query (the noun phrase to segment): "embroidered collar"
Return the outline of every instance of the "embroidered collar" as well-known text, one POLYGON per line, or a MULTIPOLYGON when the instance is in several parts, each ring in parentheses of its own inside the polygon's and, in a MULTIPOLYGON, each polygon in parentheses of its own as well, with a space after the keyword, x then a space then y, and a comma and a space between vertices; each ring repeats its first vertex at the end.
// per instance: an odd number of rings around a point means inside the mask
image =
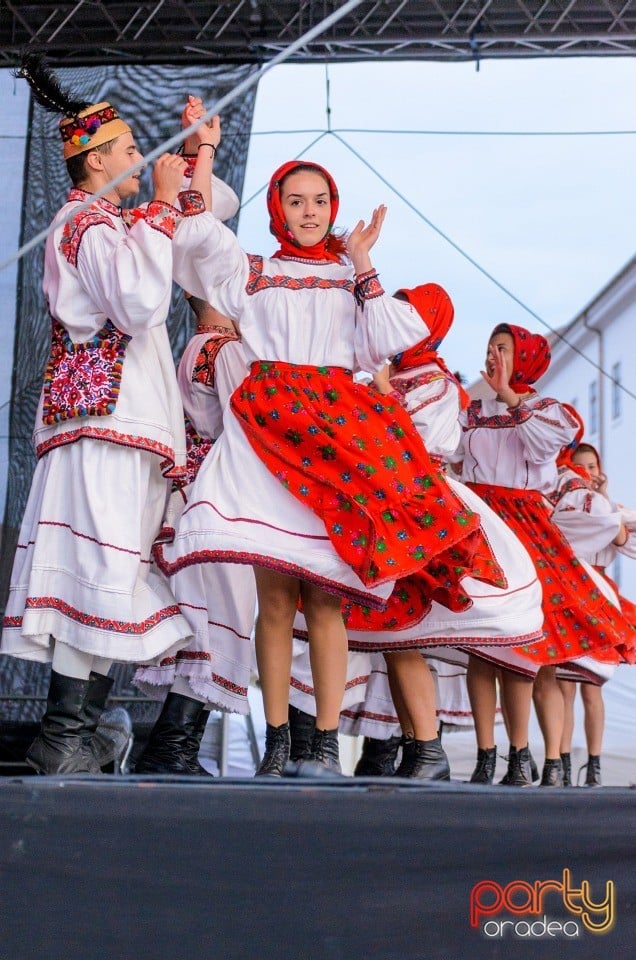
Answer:
POLYGON ((84 202, 91 201, 93 205, 101 209, 105 212, 113 216, 122 217, 122 208, 105 199, 104 197, 96 198, 90 193, 74 186, 71 190, 68 197, 68 202, 75 201, 84 202))
POLYGON ((218 324, 209 324, 207 325, 198 325, 196 331, 197 335, 211 333, 219 333, 225 336, 239 339, 235 329, 226 327, 218 324))
POLYGON ((342 265, 326 258, 310 259, 311 258, 296 257, 288 255, 282 255, 276 258, 278 260, 296 262, 304 264, 317 265, 342 265))

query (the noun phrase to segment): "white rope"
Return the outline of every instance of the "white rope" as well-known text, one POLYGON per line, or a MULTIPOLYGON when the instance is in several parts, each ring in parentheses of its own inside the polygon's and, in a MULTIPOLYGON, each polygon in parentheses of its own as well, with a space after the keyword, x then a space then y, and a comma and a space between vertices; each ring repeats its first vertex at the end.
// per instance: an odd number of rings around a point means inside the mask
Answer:
POLYGON ((77 215, 80 211, 89 207, 95 199, 103 196, 132 174, 138 171, 166 152, 178 146, 201 126, 224 109, 230 103, 257 83, 264 74, 293 55, 296 51, 309 43, 361 4, 363 0, 350 0, 308 31, 221 98, 195 123, 166 140, 134 165, 114 178, 100 190, 91 195, 90 199, 75 207, 64 217, 51 224, 31 239, 0 265, 0 271, 19 259, 44 240, 56 229, 77 215))

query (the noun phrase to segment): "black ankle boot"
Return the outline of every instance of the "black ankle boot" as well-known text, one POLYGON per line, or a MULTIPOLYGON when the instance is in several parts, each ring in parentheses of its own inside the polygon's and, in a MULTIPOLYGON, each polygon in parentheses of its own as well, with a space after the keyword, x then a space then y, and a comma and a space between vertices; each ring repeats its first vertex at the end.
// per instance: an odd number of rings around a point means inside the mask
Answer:
POLYGON ((266 724, 265 752, 259 766, 255 772, 255 776, 268 776, 281 777, 289 759, 291 740, 289 722, 276 727, 266 724))
POLYGON ((533 781, 531 765, 531 757, 529 749, 527 746, 518 751, 514 746, 510 746, 508 760, 508 769, 506 774, 501 783, 506 785, 520 787, 527 787, 531 786, 533 781))
POLYGON ((185 753, 185 762, 189 769, 190 774, 197 776, 204 776, 209 777, 213 775, 199 762, 198 757, 202 739, 210 716, 210 710, 203 709, 195 724, 193 729, 187 738, 185 753))
POLYGON ((132 725, 129 714, 123 707, 116 707, 104 713, 104 709, 113 681, 110 677, 92 671, 89 678, 89 688, 84 702, 83 713, 85 723, 82 735, 82 739, 93 755, 100 769, 112 764, 115 772, 123 772, 132 744, 132 725))
POLYGON ((586 777, 584 787, 601 787, 602 785, 601 778, 600 755, 589 755, 587 763, 580 769, 586 769, 586 777))
POLYGON ((290 704, 289 709, 289 724, 291 741, 290 758, 291 762, 297 762, 303 760, 308 759, 310 755, 311 743, 315 728, 315 719, 312 715, 308 714, 290 704))
MULTIPOLYGON (((310 747, 309 760, 304 771, 301 775, 311 775, 309 764, 318 764, 327 770, 330 775, 342 775, 339 754, 338 729, 328 730, 322 730, 315 728, 310 747)), ((318 769, 317 774, 322 776, 322 771, 318 769)))
POLYGON ((540 786, 543 787, 562 787, 564 784, 563 779, 563 768, 560 756, 558 759, 545 759, 540 786))
MULTIPOLYGON (((539 781, 539 774, 537 765, 529 748, 527 746, 528 755, 530 766, 530 774, 532 783, 539 781)), ((503 778, 499 781, 500 785, 509 785, 509 768, 503 778)), ((510 750, 515 749, 509 746, 509 755, 503 759, 509 760, 510 756, 510 750)))
POLYGON ((26 756, 27 763, 40 774, 57 775, 80 773, 100 773, 101 769, 83 739, 85 721, 83 712, 90 681, 64 676, 52 670, 45 714, 42 719, 40 732, 31 745, 26 756))
POLYGON ((469 782, 471 783, 488 785, 493 783, 497 759, 496 747, 484 749, 478 747, 477 762, 469 782))
POLYGON ((358 777, 365 776, 385 777, 394 775, 397 756, 402 740, 401 736, 395 736, 384 740, 366 737, 364 739, 362 752, 354 771, 354 776, 358 777))
POLYGON ((569 752, 560 754, 563 771, 563 787, 569 787, 572 785, 571 774, 571 756, 569 752))
POLYGON ((439 736, 432 740, 424 741, 409 738, 403 741, 402 761, 395 773, 395 777, 424 780, 450 780, 450 768, 447 756, 442 748, 439 736))
POLYGON ((178 694, 170 692, 165 700, 160 714, 152 730, 148 741, 136 764, 135 773, 191 775, 192 739, 196 737, 197 725, 200 721, 205 706, 201 701, 178 694))

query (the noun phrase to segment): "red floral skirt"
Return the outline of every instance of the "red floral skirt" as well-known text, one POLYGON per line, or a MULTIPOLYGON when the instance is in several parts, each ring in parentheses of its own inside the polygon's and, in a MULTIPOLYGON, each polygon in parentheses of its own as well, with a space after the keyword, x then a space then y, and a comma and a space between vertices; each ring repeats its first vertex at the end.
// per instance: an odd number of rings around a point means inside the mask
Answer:
POLYGON ((622 656, 619 651, 631 643, 629 625, 619 610, 606 599, 558 529, 551 521, 551 509, 539 492, 473 483, 468 484, 515 533, 533 559, 543 590, 544 640, 515 648, 541 665, 565 662, 587 655, 607 663, 620 663, 622 656))
POLYGON ((617 595, 620 605, 621 613, 628 623, 629 629, 628 637, 629 643, 618 645, 617 650, 622 660, 626 663, 632 664, 636 663, 636 605, 630 600, 622 596, 617 585, 606 573, 603 567, 596 566, 595 568, 613 589, 617 595))
POLYGON ((438 588, 450 601, 459 603, 459 579, 464 568, 470 566, 480 540, 479 517, 458 499, 441 479, 407 413, 396 401, 354 381, 351 372, 337 367, 319 367, 260 361, 252 364, 251 373, 231 397, 232 408, 256 454, 287 490, 321 518, 334 549, 366 585, 378 585, 423 571, 432 589, 438 588))

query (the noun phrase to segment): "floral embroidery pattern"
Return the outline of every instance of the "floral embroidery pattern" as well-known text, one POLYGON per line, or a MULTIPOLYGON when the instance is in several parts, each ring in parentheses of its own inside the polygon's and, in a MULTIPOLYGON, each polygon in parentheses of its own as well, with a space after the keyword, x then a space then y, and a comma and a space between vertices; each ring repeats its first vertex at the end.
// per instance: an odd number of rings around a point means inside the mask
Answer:
MULTIPOLYGON (((554 406, 561 407, 556 400, 549 398, 542 398, 530 406, 522 401, 517 407, 504 414, 498 414, 488 417, 481 415, 482 400, 474 400, 466 410, 467 422, 464 430, 482 427, 491 428, 509 428, 524 422, 534 415, 538 415, 554 406)), ((541 420, 554 426, 561 426, 560 421, 541 415, 541 420)), ((563 407, 568 422, 575 426, 579 426, 563 407)))
POLYGON ((575 555, 567 541, 550 519, 551 512, 540 492, 469 483, 470 487, 483 499, 518 537, 532 558, 543 589, 544 638, 537 642, 520 646, 516 649, 540 665, 564 662, 589 654, 603 662, 618 663, 621 658, 616 649, 632 646, 633 629, 619 610, 606 599, 575 555))
POLYGON ((122 433, 105 427, 86 425, 73 430, 57 433, 37 445, 36 454, 38 459, 47 454, 51 449, 75 442, 84 437, 101 440, 144 450, 162 457, 161 467, 163 476, 168 479, 172 479, 176 477, 185 477, 185 467, 176 464, 174 458, 174 450, 158 441, 145 437, 138 437, 122 433))
POLYGON ((177 196, 181 207, 182 215, 186 217, 194 216, 205 211, 205 205, 202 194, 198 191, 194 190, 184 190, 177 196))
POLYGON ((43 406, 43 422, 48 425, 74 418, 92 416, 108 416, 114 412, 119 394, 126 348, 131 338, 117 329, 109 319, 90 341, 77 344, 72 342, 66 330, 58 320, 52 318, 52 342, 50 356, 44 375, 43 406))
MULTIPOLYGON (((111 619, 103 618, 80 611, 66 602, 56 597, 26 597, 25 610, 55 610, 63 616, 89 627, 116 633, 141 635, 153 629, 159 624, 180 614, 179 607, 175 604, 163 608, 141 622, 122 621, 111 619)), ((21 626, 22 618, 6 618, 4 626, 21 626)))
POLYGON ((337 367, 316 367, 273 362, 252 363, 251 373, 231 397, 231 405, 257 455, 286 489, 322 519, 334 549, 366 584, 380 585, 417 572, 431 594, 439 588, 448 603, 462 602, 458 581, 471 567, 478 543, 489 553, 479 530, 479 518, 462 503, 446 485, 431 462, 411 419, 393 399, 381 396, 376 390, 354 383, 351 372, 337 367))
POLYGON ((209 337, 204 343, 199 351, 195 360, 191 377, 192 382, 199 383, 213 388, 215 384, 214 376, 216 359, 222 347, 229 342, 235 342, 239 340, 238 336, 228 331, 223 335, 217 335, 209 337))
POLYGON ((169 204, 162 201, 156 201, 152 200, 148 205, 145 211, 145 220, 148 225, 162 233, 170 239, 173 238, 177 223, 182 217, 181 211, 169 204))
POLYGON ((346 290, 353 294, 355 284, 349 279, 331 279, 315 276, 308 276, 301 278, 295 278, 284 275, 267 276, 263 274, 263 257, 254 255, 248 255, 250 269, 246 290, 249 296, 266 289, 277 288, 283 288, 291 290, 318 289, 339 289, 346 290))
POLYGON ((366 300, 373 299, 383 295, 385 291, 380 283, 377 271, 373 270, 363 274, 357 275, 354 290, 354 297, 358 305, 363 309, 366 300))
POLYGON ((87 230, 91 227, 99 225, 104 225, 114 230, 116 229, 110 217, 105 214, 94 209, 83 209, 73 218, 65 224, 59 250, 72 267, 76 267, 81 242, 87 230))
POLYGON ((194 428, 192 424, 186 416, 185 418, 186 452, 186 484, 188 485, 194 482, 194 480, 205 458, 211 449, 215 441, 213 439, 201 437, 194 428))
POLYGON ((549 501, 556 507, 564 496, 578 489, 589 490, 588 484, 580 477, 576 476, 572 476, 559 485, 553 492, 548 495, 549 501))

